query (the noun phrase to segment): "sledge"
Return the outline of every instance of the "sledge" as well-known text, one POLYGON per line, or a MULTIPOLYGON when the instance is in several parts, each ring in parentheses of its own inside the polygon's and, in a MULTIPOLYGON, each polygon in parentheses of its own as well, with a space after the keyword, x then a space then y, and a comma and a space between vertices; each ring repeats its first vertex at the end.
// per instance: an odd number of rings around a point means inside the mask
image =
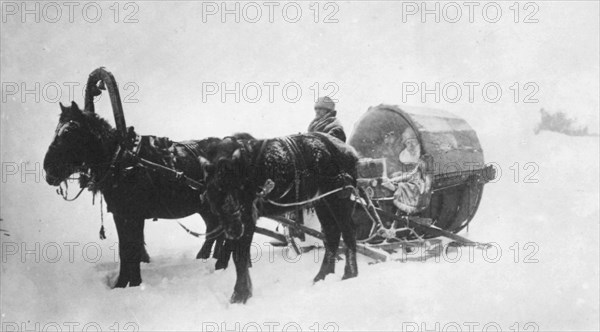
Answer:
MULTIPOLYGON (((361 158, 358 167, 358 186, 366 195, 354 195, 356 205, 353 213, 360 253, 379 261, 390 260, 390 254, 398 250, 409 251, 416 247, 427 247, 440 242, 431 239, 442 237, 451 240, 450 246, 470 246, 487 249, 487 244, 470 240, 457 234, 470 225, 481 201, 484 185, 495 179, 495 169, 484 162, 483 151, 476 133, 465 120, 449 112, 435 109, 386 105, 379 105, 368 109, 355 125, 348 143, 355 148, 361 158), (390 140, 390 136, 399 138, 407 128, 411 128, 416 134, 422 155, 428 160, 426 172, 431 175, 430 204, 422 211, 412 214, 404 213, 393 204, 394 192, 382 184, 401 167, 398 156, 403 147, 401 143, 390 140)), ((282 217, 273 218, 281 224, 322 240, 320 232, 282 217)), ((291 247, 297 248, 292 239, 291 247)))
MULTIPOLYGON (((353 196, 356 203, 353 212, 353 220, 356 227, 360 253, 379 261, 390 260, 390 254, 398 250, 408 251, 418 247, 426 247, 440 242, 433 240, 441 237, 449 239, 455 245, 485 248, 486 244, 473 241, 457 234, 470 224, 482 199, 484 185, 495 179, 495 169, 485 164, 483 151, 476 133, 465 120, 447 111, 427 108, 386 105, 381 104, 368 109, 354 126, 348 142, 357 152, 360 158, 358 169, 358 186, 353 196), (398 140, 409 127, 414 132, 423 156, 428 162, 425 171, 431 177, 429 206, 417 213, 406 214, 394 205, 394 192, 384 185, 385 181, 402 167, 398 157, 403 147, 398 140)), ((324 235, 319 231, 280 216, 271 218, 288 228, 284 234, 257 225, 256 232, 265 235, 293 248, 299 253, 303 250, 290 235, 289 228, 322 240, 324 235)), ((179 170, 138 157, 138 166, 162 173, 166 176, 182 182, 202 195, 206 188, 204 182, 189 176, 179 170)), ((114 81, 112 74, 100 68, 90 74, 85 98, 86 110, 93 109, 93 98, 105 89, 104 81, 114 81)), ((118 90, 109 85, 108 90, 119 135, 124 138, 128 135, 118 90)), ((128 147, 124 147, 123 155, 131 154, 128 147)), ((195 233, 184 227, 187 232, 196 236, 203 236, 195 233)))

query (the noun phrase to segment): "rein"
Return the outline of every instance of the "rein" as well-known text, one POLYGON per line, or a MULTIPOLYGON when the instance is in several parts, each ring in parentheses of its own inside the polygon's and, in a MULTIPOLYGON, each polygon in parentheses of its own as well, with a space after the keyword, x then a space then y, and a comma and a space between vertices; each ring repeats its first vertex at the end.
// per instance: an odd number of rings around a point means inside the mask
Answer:
POLYGON ((271 204, 276 206, 283 207, 287 207, 300 206, 308 204, 314 202, 338 192, 343 191, 341 190, 352 189, 357 190, 356 187, 349 185, 345 185, 347 186, 340 187, 323 194, 313 197, 313 198, 302 201, 290 203, 279 203, 269 199, 259 198, 257 199, 262 199, 271 204))
POLYGON ((198 237, 205 236, 206 240, 211 240, 216 238, 221 235, 224 231, 224 229, 220 226, 219 226, 212 231, 204 233, 198 233, 191 230, 178 221, 178 224, 189 234, 195 237, 198 237))
MULTIPOLYGON (((290 152, 293 157, 294 174, 295 176, 293 181, 279 198, 280 199, 287 195, 291 190, 293 186, 295 186, 296 202, 288 203, 280 203, 266 197, 271 193, 275 186, 275 182, 271 179, 267 179, 256 195, 252 205, 253 207, 253 214, 257 216, 258 209, 258 205, 261 205, 265 202, 280 207, 296 207, 296 211, 302 206, 309 204, 331 195, 352 188, 358 198, 359 192, 355 186, 350 185, 346 185, 316 196, 312 198, 301 201, 298 201, 300 194, 301 172, 298 168, 298 162, 296 157, 300 152, 295 142, 290 137, 286 137, 279 140, 290 152)), ((265 146, 265 141, 257 157, 257 161, 259 159, 265 146)), ((300 161, 302 167, 305 168, 303 160, 300 161)), ((348 177, 348 174, 343 174, 339 176, 343 176, 348 177)))
POLYGON ((57 194, 61 196, 65 201, 75 201, 81 194, 86 187, 85 186, 81 187, 80 191, 78 192, 74 198, 70 199, 68 197, 68 183, 65 181, 64 181, 60 183, 62 184, 63 182, 65 185, 65 189, 63 190, 62 186, 58 186, 60 187, 56 189, 57 194))

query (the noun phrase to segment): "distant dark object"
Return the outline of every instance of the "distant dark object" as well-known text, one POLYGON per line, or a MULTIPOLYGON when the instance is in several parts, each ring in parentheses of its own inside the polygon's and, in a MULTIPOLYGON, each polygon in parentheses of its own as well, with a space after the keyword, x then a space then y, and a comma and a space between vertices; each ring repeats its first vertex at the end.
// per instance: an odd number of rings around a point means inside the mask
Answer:
MULTIPOLYGON (((3 233, 4 236, 10 236, 10 235, 9 231, 4 229, 0 229, 0 233, 3 233)), ((0 221, 3 221, 2 217, 1 219, 0 217, 0 221)))
POLYGON ((540 111, 541 115, 541 120, 534 130, 536 135, 543 130, 556 132, 564 134, 571 136, 590 136, 587 126, 580 126, 576 124, 574 119, 568 117, 564 112, 560 111, 553 114, 548 112, 542 108, 540 111))

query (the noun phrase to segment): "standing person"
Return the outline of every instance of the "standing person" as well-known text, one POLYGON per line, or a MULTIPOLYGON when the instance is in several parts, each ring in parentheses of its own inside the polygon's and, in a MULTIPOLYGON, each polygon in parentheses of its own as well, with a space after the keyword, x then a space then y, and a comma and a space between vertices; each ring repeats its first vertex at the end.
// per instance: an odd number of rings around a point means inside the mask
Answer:
MULTIPOLYGON (((319 132, 328 134, 344 142, 346 141, 346 136, 340 121, 336 117, 337 112, 335 109, 335 104, 329 97, 325 96, 318 99, 314 107, 315 113, 315 117, 310 123, 307 132, 319 132)), ((296 210, 287 213, 287 217, 292 220, 301 225, 304 225, 304 208, 297 208, 296 210)), ((298 238, 303 241, 305 240, 305 234, 292 228, 288 230, 290 236, 298 238)))
POLYGON ((314 107, 315 113, 315 117, 311 122, 308 128, 308 132, 320 132, 328 134, 339 139, 344 142, 346 141, 346 135, 340 121, 336 118, 337 112, 335 109, 335 103, 329 97, 325 96, 318 99, 314 107))

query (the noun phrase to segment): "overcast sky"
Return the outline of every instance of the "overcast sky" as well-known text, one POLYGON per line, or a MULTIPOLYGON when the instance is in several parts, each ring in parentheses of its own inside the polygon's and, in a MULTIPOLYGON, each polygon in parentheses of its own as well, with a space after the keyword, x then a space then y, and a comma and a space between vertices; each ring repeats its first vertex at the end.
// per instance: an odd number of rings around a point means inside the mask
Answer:
MULTIPOLYGON (((540 109, 563 110, 589 124, 592 131, 598 131, 599 24, 598 1, 519 3, 518 10, 509 2, 481 3, 473 7, 438 2, 440 23, 435 23, 435 14, 428 14, 422 23, 420 2, 359 1, 323 3, 295 2, 286 7, 262 2, 238 4, 239 24, 234 14, 221 15, 224 9, 236 11, 234 1, 221 8, 221 2, 135 2, 128 7, 111 8, 112 2, 77 3, 69 18, 69 7, 59 2, 61 17, 57 16, 57 8, 39 5, 39 24, 33 14, 24 15, 20 2, 3 2, 1 42, 2 108, 2 160, 19 158, 40 161, 52 136, 59 110, 57 102, 69 103, 72 98, 83 107, 82 86, 91 71, 102 64, 113 72, 121 85, 127 122, 143 134, 155 134, 180 139, 227 135, 236 131, 247 131, 259 137, 270 137, 304 131, 313 115, 312 108, 316 94, 333 94, 338 103, 339 116, 349 132, 361 114, 370 106, 383 103, 404 104, 446 109, 466 118, 476 130, 494 135, 510 132, 516 135, 531 131, 540 109), (440 102, 431 94, 422 102, 421 88, 434 89, 437 81, 440 85, 440 102), (503 90, 498 102, 484 100, 483 85, 492 83, 486 97, 493 99, 497 86, 503 90), (37 103, 35 94, 23 95, 23 88, 34 89, 36 82, 40 84, 37 103), (222 95, 223 88, 234 89, 238 81, 240 92, 222 95), (74 84, 75 98, 69 97, 69 84, 74 84), (469 84, 473 84, 473 101, 469 100, 469 84), (419 90, 410 95, 405 90, 416 86, 419 90), (56 97, 55 86, 61 87, 60 96, 56 97), (461 88, 461 96, 456 97, 456 85, 461 88)), ((108 104, 100 103, 99 113, 112 119, 108 104)), ((435 3, 429 3, 428 9, 434 9, 435 3)))

